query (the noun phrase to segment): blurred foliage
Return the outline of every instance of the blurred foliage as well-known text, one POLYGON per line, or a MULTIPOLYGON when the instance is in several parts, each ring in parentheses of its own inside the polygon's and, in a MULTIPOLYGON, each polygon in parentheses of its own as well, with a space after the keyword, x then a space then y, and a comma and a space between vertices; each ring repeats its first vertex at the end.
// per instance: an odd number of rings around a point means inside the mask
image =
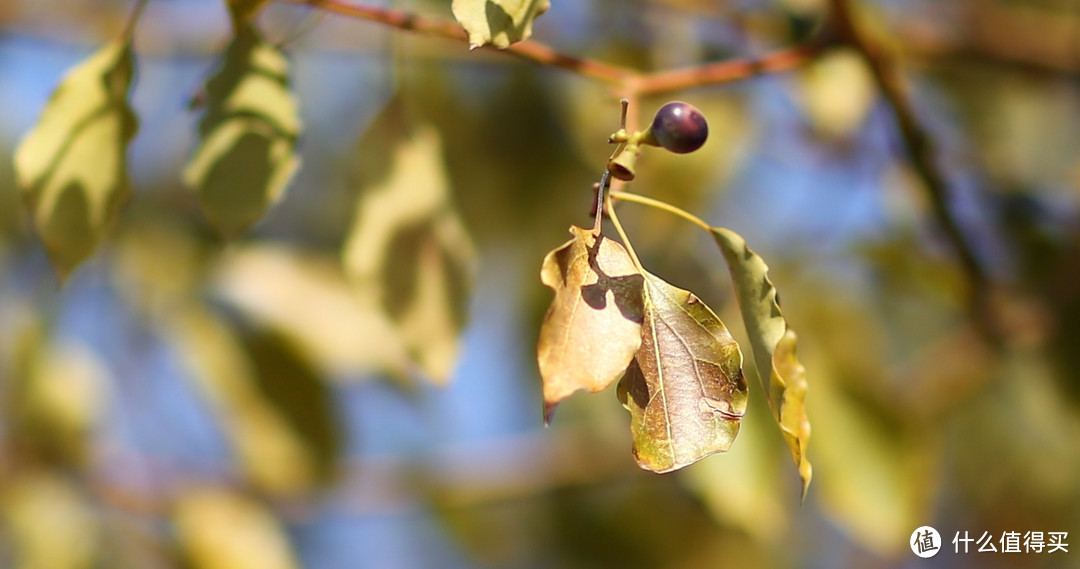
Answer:
MULTIPOLYGON (((806 373, 814 482, 802 505, 789 442, 768 420, 772 394, 751 385, 740 437, 729 450, 667 476, 640 471, 633 462, 627 418, 614 393, 566 399, 547 430, 533 347, 552 293, 537 278, 541 260, 572 224, 583 225, 618 116, 617 94, 588 78, 449 41, 279 2, 149 2, 128 42, 123 31, 131 1, 0 2, 0 151, 17 159, 0 161, 0 566, 20 568, 561 567, 902 567, 911 563, 908 538, 916 526, 934 525, 947 541, 938 561, 952 567, 1072 568, 1076 553, 952 555, 953 532, 1080 531, 1080 144, 1080 97, 1074 35, 1080 21, 1071 1, 858 1, 858 21, 898 59, 907 97, 935 147, 954 211, 990 277, 988 314, 973 315, 965 277, 935 226, 924 184, 903 155, 894 117, 857 53, 830 50, 798 70, 644 99, 631 111, 639 125, 669 98, 690 101, 710 118, 710 141, 694 155, 642 154, 631 190, 670 202, 741 234, 768 263, 806 373), (251 198, 222 225, 181 182, 185 163, 208 152, 198 137, 259 138, 257 151, 229 153, 215 188, 251 198), (248 18, 260 31, 219 63, 248 18), (243 99, 244 83, 263 94, 243 99)), ((673 68, 764 53, 819 33, 828 1, 562 0, 531 22, 533 38, 572 55, 644 69, 673 68)), ((711 238, 675 217, 625 202, 618 209, 643 263, 681 289, 693 290, 726 323, 740 320, 739 295, 711 238)), ((452 22, 451 3, 416 1, 398 7, 452 22)), ((775 342, 766 357, 746 357, 747 375, 784 354, 775 342)), ((754 340, 733 324, 730 334, 745 347, 754 340)))

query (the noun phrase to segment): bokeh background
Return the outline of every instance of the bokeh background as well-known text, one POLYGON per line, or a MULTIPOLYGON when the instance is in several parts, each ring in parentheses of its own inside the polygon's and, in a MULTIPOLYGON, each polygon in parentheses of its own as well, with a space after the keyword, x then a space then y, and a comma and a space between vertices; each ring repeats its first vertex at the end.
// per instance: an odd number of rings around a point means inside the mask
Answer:
MULTIPOLYGON (((904 155, 894 116, 857 55, 837 49, 794 71, 642 100, 635 112, 643 123, 666 100, 683 99, 703 109, 712 127, 708 144, 691 156, 646 152, 630 190, 669 201, 740 233, 769 263, 808 374, 814 480, 803 504, 796 472, 747 360, 752 404, 733 449, 666 476, 641 471, 631 457, 628 417, 612 392, 573 396, 544 428, 534 350, 539 322, 552 295, 537 279, 541 258, 566 239, 569 224, 587 225, 591 190, 609 153, 606 136, 618 126, 618 102, 609 87, 568 72, 291 4, 271 5, 259 19, 267 39, 285 44, 305 128, 299 148, 303 164, 282 202, 245 236, 227 243, 217 237, 179 176, 195 145, 198 114, 189 109, 231 35, 226 10, 217 0, 151 0, 134 35, 138 69, 133 101, 142 126, 129 154, 136 193, 102 249, 60 287, 21 203, 9 158, 0 165, 0 568, 587 568, 1077 567, 1080 552, 954 554, 950 541, 957 532, 1000 539, 1005 531, 1069 532, 1066 542, 1080 540, 1080 211, 1080 4, 1074 0, 864 0, 857 3, 860 23, 900 61, 912 107, 929 136, 951 192, 949 203, 991 279, 989 313, 973 319, 969 286, 932 215, 922 182, 904 155), (475 260, 458 355, 443 386, 404 357, 393 319, 359 295, 341 267, 358 199, 392 167, 389 151, 401 138, 402 121, 437 128, 446 180, 475 260), (925 561, 910 553, 911 531, 932 525, 945 536, 945 552, 925 561), (995 339, 977 323, 995 321, 995 339)), ((643 69, 662 69, 759 54, 800 42, 812 33, 822 7, 812 0, 557 0, 536 23, 535 38, 564 52, 643 69)), ((132 2, 108 0, 7 0, 0 4, 0 154, 10 157, 65 71, 120 32, 132 2)), ((625 203, 620 213, 646 267, 710 303, 740 341, 745 337, 720 253, 701 231, 664 213, 625 203)), ((449 2, 411 1, 393 6, 449 19, 449 2)), ((419 260, 404 256, 388 269, 407 276, 419 260)))

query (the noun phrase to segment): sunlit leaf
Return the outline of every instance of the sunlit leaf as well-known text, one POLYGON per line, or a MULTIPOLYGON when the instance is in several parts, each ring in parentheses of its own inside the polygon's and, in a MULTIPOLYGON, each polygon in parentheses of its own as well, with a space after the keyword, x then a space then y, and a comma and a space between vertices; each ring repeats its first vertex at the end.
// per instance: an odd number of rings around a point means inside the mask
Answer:
MULTIPOLYGON (((399 335, 409 354, 430 379, 440 384, 447 382, 457 361, 460 333, 465 321, 465 304, 474 266, 475 252, 465 227, 451 202, 449 184, 443 163, 441 142, 437 131, 427 126, 417 128, 394 150, 389 177, 365 190, 359 200, 351 231, 343 252, 343 262, 348 276, 356 288, 359 298, 373 298, 395 324, 399 335)), ((357 337, 356 342, 368 341, 357 337)))
POLYGON ((0 555, 0 559, 13 562, 11 569, 91 569, 99 552, 98 531, 95 518, 85 498, 64 477, 45 471, 31 471, 4 477, 4 484, 0 486, 0 524, 4 529, 4 549, 0 555))
POLYGON ((298 564, 284 529, 264 506, 241 495, 223 490, 203 488, 182 493, 178 498, 173 518, 179 542, 193 569, 295 569, 298 564))
POLYGON ((105 409, 105 387, 107 380, 107 372, 97 356, 83 345, 59 341, 47 342, 40 327, 30 324, 16 341, 9 406, 5 415, 14 436, 27 448, 32 448, 40 457, 80 465, 88 458, 92 431, 102 417, 105 409))
POLYGON ((127 38, 111 42, 82 63, 68 72, 46 105, 36 126, 21 142, 14 157, 17 180, 25 202, 31 211, 33 221, 61 281, 81 262, 92 254, 130 194, 126 150, 137 131, 137 120, 127 100, 134 72, 134 56, 127 38))
POLYGON ((546 255, 541 270, 541 282, 555 290, 555 297, 542 323, 538 345, 538 362, 543 384, 545 416, 549 417, 556 404, 580 389, 595 392, 605 389, 622 374, 641 344, 642 302, 642 278, 625 249, 615 241, 576 226, 569 229, 574 238, 546 255))
POLYGON ((619 385, 619 398, 630 412, 635 456, 642 468, 661 473, 679 469, 711 454, 728 450, 738 433, 740 420, 747 406, 746 385, 741 371, 742 357, 737 344, 715 313, 691 292, 675 287, 653 275, 645 273, 644 317, 640 347, 619 385))
POLYGON ((453 0, 452 9, 454 16, 468 34, 471 49, 491 44, 501 49, 531 36, 533 20, 546 11, 550 6, 549 0, 453 0))
POLYGON ((805 408, 807 385, 804 368, 796 357, 796 335, 788 326, 780 308, 776 290, 767 275, 768 268, 763 259, 751 250, 740 235, 723 228, 712 228, 711 233, 721 249, 728 264, 749 338, 755 363, 771 409, 798 468, 803 484, 804 496, 812 476, 812 468, 805 452, 810 433, 810 425, 805 408))
POLYGON ((283 333, 304 350, 330 376, 376 371, 403 378, 408 374, 408 356, 393 324, 370 296, 357 299, 337 260, 323 257, 313 253, 276 246, 235 248, 224 258, 214 279, 216 289, 221 298, 244 312, 247 317, 283 333))
MULTIPOLYGON (((319 401, 327 395, 319 380, 308 373, 295 373, 288 385, 281 385, 280 377, 270 390, 259 375, 266 371, 265 363, 255 362, 245 343, 221 318, 199 306, 191 305, 175 310, 164 325, 163 330, 218 417, 237 454, 237 459, 257 486, 270 492, 288 494, 305 490, 321 479, 330 467, 323 444, 311 438, 312 432, 297 427, 298 415, 292 411, 297 403, 319 401)), ((291 363, 287 366, 295 372, 299 367, 291 363)), ((325 409, 325 402, 318 406, 325 409)))
POLYGON ((296 100, 289 89, 289 63, 279 49, 263 40, 253 27, 240 26, 233 41, 227 49, 222 67, 206 85, 206 108, 199 127, 201 141, 184 173, 184 181, 196 191, 206 215, 224 236, 232 237, 244 231, 260 219, 268 208, 279 200, 300 163, 295 149, 301 128, 296 100))

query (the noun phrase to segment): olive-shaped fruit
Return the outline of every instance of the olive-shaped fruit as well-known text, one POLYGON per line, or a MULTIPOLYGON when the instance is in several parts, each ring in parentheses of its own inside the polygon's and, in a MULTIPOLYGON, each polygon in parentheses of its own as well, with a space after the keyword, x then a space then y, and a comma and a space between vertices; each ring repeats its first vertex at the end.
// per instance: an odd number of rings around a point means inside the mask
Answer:
POLYGON ((672 102, 666 104, 658 110, 650 128, 651 139, 658 145, 672 152, 679 153, 689 153, 701 147, 707 139, 708 133, 708 125, 704 116, 696 107, 684 102, 672 102))

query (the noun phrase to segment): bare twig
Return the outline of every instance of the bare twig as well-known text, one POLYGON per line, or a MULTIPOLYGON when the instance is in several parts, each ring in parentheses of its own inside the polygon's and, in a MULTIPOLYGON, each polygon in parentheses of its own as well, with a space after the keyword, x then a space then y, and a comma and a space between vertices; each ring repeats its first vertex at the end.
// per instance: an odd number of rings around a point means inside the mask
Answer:
MULTIPOLYGON (((289 2, 308 5, 342 15, 376 22, 401 29, 454 40, 468 44, 468 37, 464 30, 454 21, 420 16, 416 14, 404 11, 364 5, 338 0, 281 0, 289 2)), ((527 40, 514 44, 502 51, 539 64, 570 70, 581 75, 609 83, 621 83, 634 74, 633 70, 585 58, 579 58, 561 53, 541 43, 527 40)))
MULTIPOLYGON (((731 60, 676 70, 646 73, 588 58, 581 58, 559 52, 541 42, 526 40, 513 44, 504 50, 491 49, 543 65, 562 69, 616 86, 620 96, 633 98, 642 95, 676 91, 687 88, 736 81, 763 74, 785 71, 801 64, 817 55, 825 46, 814 43, 781 50, 759 57, 731 60)), ((451 20, 426 17, 404 11, 365 5, 343 0, 280 0, 314 7, 341 15, 375 22, 400 29, 453 40, 467 44, 469 38, 459 24, 451 20)))
POLYGON ((786 71, 799 66, 817 56, 828 47, 825 43, 812 42, 806 44, 773 52, 760 57, 730 60, 682 69, 655 72, 636 77, 634 91, 640 95, 644 95, 681 90, 686 88, 737 81, 759 75, 786 71))

